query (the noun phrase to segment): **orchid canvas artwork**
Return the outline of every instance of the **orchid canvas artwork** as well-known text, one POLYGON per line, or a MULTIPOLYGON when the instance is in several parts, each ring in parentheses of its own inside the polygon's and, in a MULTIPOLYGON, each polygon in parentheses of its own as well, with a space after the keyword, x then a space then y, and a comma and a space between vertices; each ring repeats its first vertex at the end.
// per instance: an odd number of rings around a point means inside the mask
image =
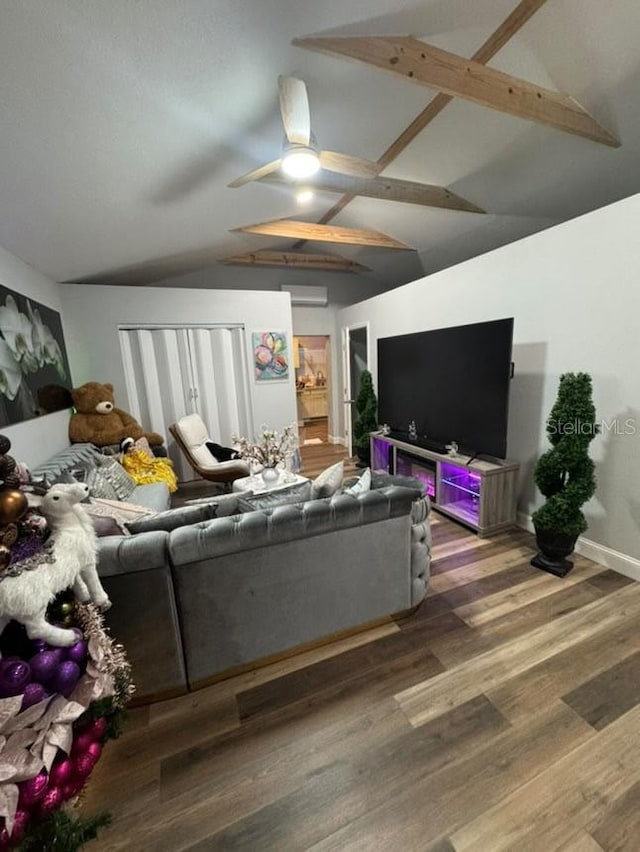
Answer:
POLYGON ((59 313, 0 285, 0 427, 16 423, 71 406, 70 389, 72 385, 59 313))

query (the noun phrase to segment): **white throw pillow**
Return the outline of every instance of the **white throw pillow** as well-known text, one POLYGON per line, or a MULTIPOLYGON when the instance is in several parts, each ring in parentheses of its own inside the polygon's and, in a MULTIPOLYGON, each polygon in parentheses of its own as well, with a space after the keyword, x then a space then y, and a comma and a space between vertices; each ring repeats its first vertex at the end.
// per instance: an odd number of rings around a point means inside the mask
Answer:
POLYGON ((344 493, 354 496, 371 490, 371 470, 367 468, 356 482, 350 487, 345 489, 344 493))
POLYGON ((326 469, 312 482, 311 493, 311 499, 316 499, 329 497, 338 491, 342 484, 344 469, 344 462, 340 461, 326 469))

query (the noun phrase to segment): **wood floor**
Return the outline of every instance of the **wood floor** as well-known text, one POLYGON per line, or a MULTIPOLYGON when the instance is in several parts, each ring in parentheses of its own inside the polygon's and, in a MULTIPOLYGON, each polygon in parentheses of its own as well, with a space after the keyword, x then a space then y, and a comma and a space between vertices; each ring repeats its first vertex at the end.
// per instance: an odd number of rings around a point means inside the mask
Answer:
POLYGON ((519 529, 485 540, 432 513, 434 563, 428 597, 413 616, 216 685, 189 696, 132 711, 126 735, 108 745, 86 790, 85 813, 108 807, 114 813, 114 824, 87 849, 168 852, 338 850, 415 852, 494 852, 498 850, 586 852, 640 849, 640 585, 578 556, 574 571, 564 580, 531 569, 532 538, 519 529))

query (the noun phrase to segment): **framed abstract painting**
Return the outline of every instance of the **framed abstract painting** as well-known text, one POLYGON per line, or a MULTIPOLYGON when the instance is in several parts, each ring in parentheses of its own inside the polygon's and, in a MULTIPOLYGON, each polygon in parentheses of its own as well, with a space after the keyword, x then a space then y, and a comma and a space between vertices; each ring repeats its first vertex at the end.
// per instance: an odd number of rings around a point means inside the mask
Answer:
POLYGON ((285 332, 265 331, 265 332, 252 332, 253 359, 255 380, 259 382, 285 379, 289 379, 289 348, 285 332))
POLYGON ((63 335, 61 319, 58 312, 5 287, 0 286, 0 427, 17 423, 49 413, 71 407, 72 403, 70 392, 72 386, 70 372, 63 335))

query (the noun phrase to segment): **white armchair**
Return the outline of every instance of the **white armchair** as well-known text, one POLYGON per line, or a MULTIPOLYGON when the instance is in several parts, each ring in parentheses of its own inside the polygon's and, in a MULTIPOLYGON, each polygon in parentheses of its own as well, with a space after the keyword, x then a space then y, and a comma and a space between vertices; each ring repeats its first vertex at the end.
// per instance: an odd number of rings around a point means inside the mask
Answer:
POLYGON ((249 466, 243 461, 237 460, 218 462, 211 453, 206 444, 211 441, 204 423, 201 417, 194 413, 181 418, 178 422, 169 426, 169 431, 187 460, 192 469, 203 478, 209 481, 229 484, 239 478, 249 476, 250 472, 249 466))

